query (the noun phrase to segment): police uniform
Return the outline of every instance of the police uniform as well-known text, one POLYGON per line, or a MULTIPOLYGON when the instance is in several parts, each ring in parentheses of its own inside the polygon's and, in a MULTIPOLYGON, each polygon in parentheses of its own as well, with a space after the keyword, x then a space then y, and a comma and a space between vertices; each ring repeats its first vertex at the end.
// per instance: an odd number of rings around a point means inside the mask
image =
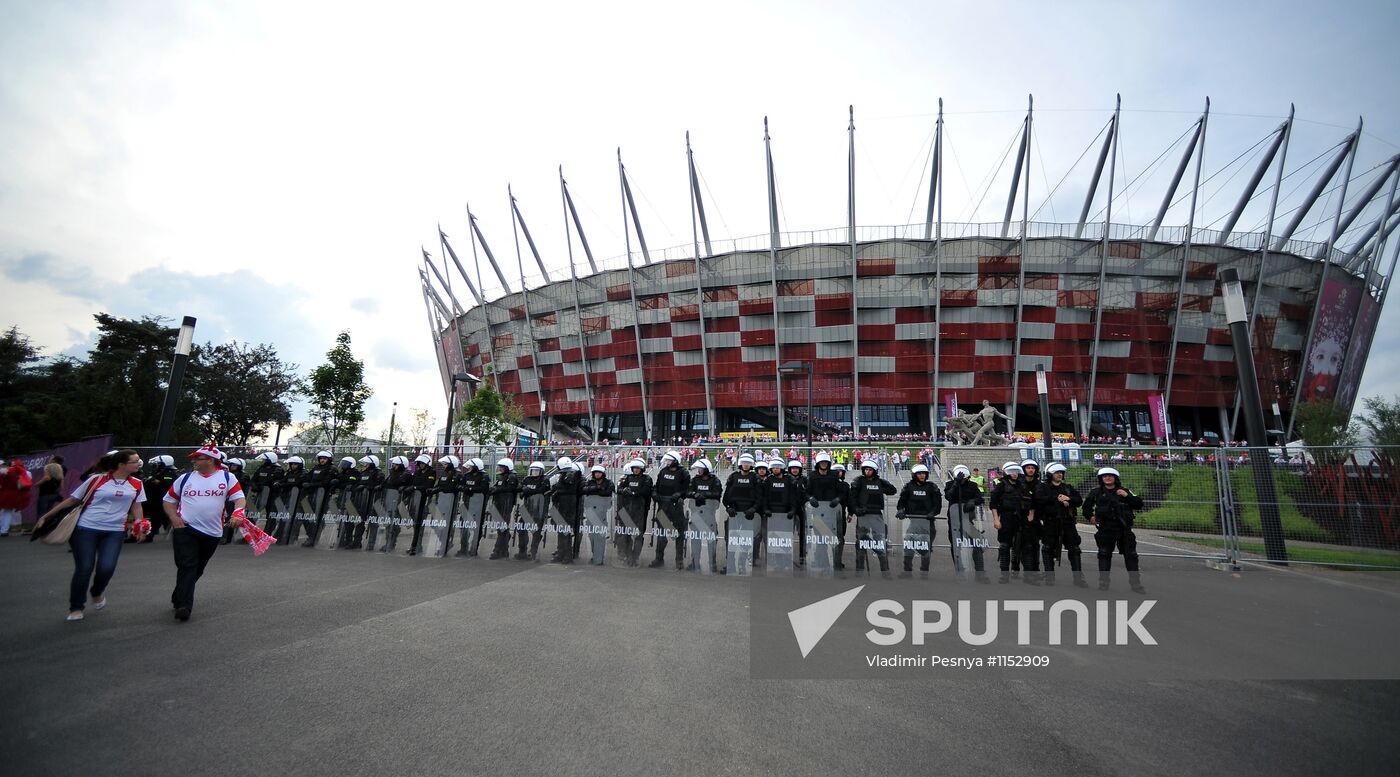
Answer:
MULTIPOLYGON (((496 479, 490 486, 489 497, 501 522, 509 523, 517 502, 517 496, 521 487, 520 479, 513 470, 503 465, 499 465, 496 479)), ((494 559, 506 558, 509 554, 511 536, 509 526, 498 529, 494 546, 489 558, 494 559)), ((522 536, 520 551, 522 555, 526 552, 524 536, 529 533, 521 531, 522 536)))
POLYGON ((857 521, 856 572, 863 572, 866 568, 866 549, 859 546, 862 541, 871 544, 870 550, 875 553, 882 573, 888 576, 889 568, 887 550, 881 550, 874 544, 883 541, 885 537, 872 534, 870 528, 860 526, 861 517, 877 519, 882 522, 886 496, 891 496, 898 493, 896 486, 878 476, 878 469, 866 462, 862 462, 862 474, 850 483, 849 506, 857 521), (876 473, 868 477, 863 471, 867 467, 872 468, 876 473))
POLYGON ((1084 585, 1082 562, 1081 540, 1076 524, 1078 512, 1084 501, 1076 489, 1066 481, 1054 482, 1054 472, 1065 472, 1062 464, 1051 464, 1049 478, 1040 483, 1036 492, 1037 517, 1041 525, 1041 547, 1046 583, 1054 584, 1055 567, 1059 561, 1062 549, 1067 550, 1070 568, 1076 585, 1084 585))
MULTIPOLYGON (((929 572, 931 547, 936 535, 934 520, 942 510, 942 496, 936 485, 925 477, 922 481, 917 476, 921 473, 927 475, 927 467, 923 465, 915 465, 922 468, 914 472, 914 478, 907 483, 901 491, 896 505, 897 517, 905 520, 924 519, 929 521, 929 549, 921 549, 916 551, 920 558, 920 572, 925 573, 929 572)), ((906 550, 903 554, 903 570, 905 574, 911 573, 914 554, 906 550)))
POLYGON ((1107 588, 1113 553, 1115 549, 1121 553, 1134 590, 1139 590, 1141 586, 1138 578, 1139 566, 1135 535, 1132 530, 1136 510, 1142 509, 1144 504, 1142 498, 1123 488, 1116 469, 1104 467, 1099 470, 1099 484, 1085 495, 1082 509, 1084 517, 1097 527, 1095 538, 1101 589, 1107 588), (1113 475, 1114 483, 1111 488, 1104 485, 1104 477, 1113 475), (1119 489, 1125 493, 1123 497, 1118 494, 1119 489))
MULTIPOLYGON (((683 569, 685 550, 684 533, 688 525, 682 502, 689 489, 689 474, 681 463, 679 453, 669 452, 663 456, 663 466, 654 480, 652 495, 658 511, 664 514, 677 536, 676 549, 676 569, 683 569)), ((662 526, 656 536, 656 555, 650 567, 663 567, 665 551, 668 541, 666 530, 662 526)))
POLYGON ((619 515, 618 525, 620 529, 616 538, 619 555, 628 566, 637 566, 644 544, 644 540, 653 487, 652 479, 645 472, 645 463, 639 460, 628 463, 627 472, 616 485, 619 512, 625 512, 636 525, 631 525, 619 515))

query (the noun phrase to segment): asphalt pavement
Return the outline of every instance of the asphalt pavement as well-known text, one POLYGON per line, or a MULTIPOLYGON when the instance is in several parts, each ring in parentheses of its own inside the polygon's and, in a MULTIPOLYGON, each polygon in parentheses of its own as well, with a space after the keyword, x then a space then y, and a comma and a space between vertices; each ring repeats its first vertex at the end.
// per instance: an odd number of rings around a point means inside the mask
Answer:
MULTIPOLYGON (((1096 681, 976 674, 915 680, 752 680, 749 675, 750 581, 658 570, 555 566, 510 560, 436 559, 279 547, 256 559, 245 546, 222 547, 200 583, 193 620, 174 622, 168 600, 175 573, 168 543, 125 547, 106 609, 76 623, 64 622, 71 555, 14 536, 0 541, 0 691, 6 724, 0 743, 2 773, 17 775, 308 775, 593 774, 624 775, 1005 774, 1013 771, 1048 775, 1315 774, 1396 774, 1400 760, 1400 681, 1196 680, 1096 681)), ((1278 596, 1305 598, 1309 608, 1354 610, 1353 618, 1396 621, 1400 599, 1390 582, 1248 568, 1239 576, 1278 576, 1278 596)), ((1222 588, 1240 577, 1217 571, 1222 588)))

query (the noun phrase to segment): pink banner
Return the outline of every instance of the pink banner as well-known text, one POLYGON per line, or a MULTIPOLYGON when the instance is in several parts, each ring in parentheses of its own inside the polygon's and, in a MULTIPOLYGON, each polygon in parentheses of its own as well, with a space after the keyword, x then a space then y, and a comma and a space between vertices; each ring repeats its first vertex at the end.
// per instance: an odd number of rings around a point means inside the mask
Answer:
POLYGON ((956 394, 950 393, 945 396, 945 410, 948 417, 956 416, 958 412, 958 402, 956 394))
POLYGON ((1158 440, 1166 440, 1168 436, 1166 402, 1162 394, 1150 395, 1148 401, 1154 438, 1158 440))

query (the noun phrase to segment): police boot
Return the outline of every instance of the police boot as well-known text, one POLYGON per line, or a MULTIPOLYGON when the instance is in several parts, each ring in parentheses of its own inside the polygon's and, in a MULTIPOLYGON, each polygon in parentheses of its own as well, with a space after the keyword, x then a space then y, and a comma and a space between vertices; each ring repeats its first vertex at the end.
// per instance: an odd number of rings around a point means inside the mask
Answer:
POLYGON ((658 551, 658 553, 652 562, 648 566, 648 568, 660 568, 664 566, 664 559, 662 555, 658 551))
POLYGON ((879 562, 879 565, 882 577, 889 580, 891 577, 887 554, 883 553, 877 553, 876 555, 879 562))
POLYGON ((468 530, 464 529, 459 530, 460 543, 459 544, 459 549, 453 556, 463 558, 468 556, 470 551, 469 542, 470 536, 468 530))
POLYGON ((1085 576, 1082 570, 1075 570, 1072 572, 1073 576, 1073 586, 1081 588, 1087 588, 1088 586, 1085 576))
POLYGON ((975 571, 975 576, 976 582, 983 584, 988 584, 991 582, 989 577, 984 570, 980 569, 975 571))
POLYGON ((912 577, 912 565, 913 559, 912 555, 905 555, 903 559, 903 568, 899 575, 900 578, 908 578, 912 577))
POLYGON ((1146 590, 1141 583, 1140 573, 1136 571, 1129 571, 1129 577, 1130 587, 1133 592, 1139 594, 1146 594, 1146 590))
POLYGON ((1098 582, 1098 590, 1103 591, 1109 590, 1110 582, 1110 573, 1107 571, 1100 571, 1098 582))

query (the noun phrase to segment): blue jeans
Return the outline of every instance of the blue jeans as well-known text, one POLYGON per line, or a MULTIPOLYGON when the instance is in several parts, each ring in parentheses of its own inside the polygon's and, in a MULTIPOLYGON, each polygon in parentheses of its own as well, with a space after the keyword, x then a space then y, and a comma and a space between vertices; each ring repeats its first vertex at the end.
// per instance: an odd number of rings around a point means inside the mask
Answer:
POLYGON ((86 602, 88 585, 91 580, 90 592, 93 597, 100 597, 114 575, 125 535, 123 530, 106 531, 75 527, 70 539, 75 565, 75 569, 70 588, 70 610, 77 611, 83 610, 86 602))

